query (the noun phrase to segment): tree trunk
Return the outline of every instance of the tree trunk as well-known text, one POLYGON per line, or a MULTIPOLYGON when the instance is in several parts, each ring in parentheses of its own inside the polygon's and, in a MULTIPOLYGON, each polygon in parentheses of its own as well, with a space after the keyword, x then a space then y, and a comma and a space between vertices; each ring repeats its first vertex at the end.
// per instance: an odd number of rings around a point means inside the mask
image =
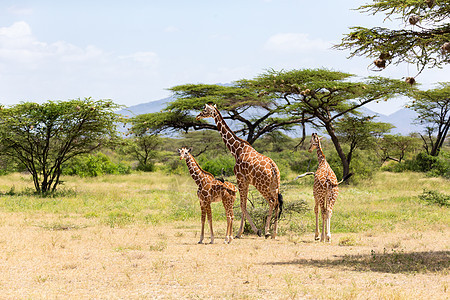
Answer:
POLYGON ((438 156, 441 148, 448 133, 448 132, 450 125, 450 119, 445 125, 444 123, 444 128, 438 132, 437 138, 435 144, 434 144, 430 153, 431 156, 438 156))
POLYGON ((343 176, 342 178, 346 177, 350 172, 349 171, 349 162, 341 146, 337 137, 336 137, 334 129, 330 123, 328 123, 324 125, 326 129, 328 134, 329 134, 337 152, 341 160, 342 165, 343 169, 343 176))

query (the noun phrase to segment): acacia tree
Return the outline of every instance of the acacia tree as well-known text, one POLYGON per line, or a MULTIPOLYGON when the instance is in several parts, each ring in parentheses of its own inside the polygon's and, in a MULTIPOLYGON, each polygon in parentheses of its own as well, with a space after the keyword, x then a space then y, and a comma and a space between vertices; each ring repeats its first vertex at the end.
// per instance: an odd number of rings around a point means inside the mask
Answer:
POLYGON ((387 161, 388 159, 401 163, 406 154, 410 152, 414 152, 419 147, 420 140, 416 137, 412 136, 392 135, 384 135, 382 138, 378 139, 375 149, 380 149, 381 153, 377 151, 379 154, 383 162, 387 161))
POLYGON ((370 77, 357 82, 350 81, 352 74, 345 73, 323 69, 305 70, 279 71, 269 70, 253 79, 249 80, 245 79, 237 81, 229 86, 194 84, 176 86, 171 89, 177 98, 166 107, 162 113, 139 115, 131 120, 137 127, 160 131, 179 130, 187 131, 191 129, 197 130, 206 129, 218 130, 215 125, 204 121, 196 121, 194 116, 204 107, 205 103, 214 102, 222 112, 224 119, 231 123, 234 131, 246 137, 247 142, 252 143, 264 135, 281 129, 289 130, 297 126, 303 126, 302 136, 305 137, 305 124, 309 122, 315 126, 326 131, 330 136, 343 164, 344 176, 349 174, 349 165, 345 154, 335 133, 334 124, 340 118, 373 101, 384 100, 406 91, 409 87, 404 82, 380 77, 370 77))
POLYGON ((350 170, 347 156, 343 150, 335 129, 335 123, 341 118, 348 114, 353 113, 359 108, 374 101, 386 100, 399 94, 405 94, 411 89, 405 82, 381 77, 369 77, 356 82, 349 80, 354 75, 345 73, 323 69, 306 70, 278 71, 270 70, 247 83, 264 92, 283 99, 289 104, 286 108, 286 114, 301 116, 302 121, 311 123, 316 127, 327 132, 331 139, 340 158, 343 168, 343 177, 347 176, 350 170))
POLYGON ((407 106, 410 107, 419 114, 417 121, 421 124, 426 124, 426 135, 421 135, 424 142, 424 147, 427 153, 432 156, 438 156, 440 150, 443 145, 450 128, 450 82, 443 83, 439 83, 437 88, 424 91, 415 91, 410 95, 415 99, 407 106))
POLYGON ((287 130, 301 123, 303 117, 284 114, 289 103, 268 93, 263 93, 245 81, 239 81, 230 86, 199 84, 189 84, 176 86, 171 88, 177 99, 169 103, 162 112, 139 115, 131 119, 135 129, 145 128, 153 132, 161 132, 199 130, 208 129, 217 130, 217 126, 204 120, 199 121, 195 120, 195 115, 204 108, 205 103, 214 102, 222 112, 224 119, 231 124, 236 133, 242 135, 251 144, 263 135, 280 129, 287 130))
POLYGON ((336 134, 341 142, 349 144, 349 150, 346 156, 349 166, 351 163, 352 155, 357 148, 364 149, 368 149, 374 147, 376 144, 376 140, 388 132, 394 127, 392 124, 381 122, 374 122, 373 120, 376 116, 362 116, 362 117, 346 115, 338 121, 337 121, 335 126, 336 130, 336 134))
MULTIPOLYGON (((450 14, 450 1, 436 0, 374 0, 373 3, 360 6, 357 10, 361 12, 375 14, 384 13, 387 20, 394 16, 405 24, 405 29, 390 29, 381 27, 367 28, 360 26, 350 27, 351 32, 344 36, 341 43, 334 47, 338 49, 351 49, 350 57, 357 56, 365 56, 375 58, 373 64, 381 70, 391 63, 397 65, 402 62, 415 63, 420 72, 426 67, 440 67, 450 62, 450 26, 449 22, 450 14)), ((409 83, 414 83, 414 79, 409 78, 409 83)))
POLYGON ((94 100, 89 98, 64 101, 49 101, 42 104, 27 102, 15 105, 9 108, 1 108, 0 113, 0 154, 17 159, 25 166, 32 176, 36 192, 40 193, 53 192, 60 182, 61 168, 63 163, 78 155, 91 152, 110 141, 116 137, 116 121, 117 115, 113 112, 120 107, 109 100, 94 100))

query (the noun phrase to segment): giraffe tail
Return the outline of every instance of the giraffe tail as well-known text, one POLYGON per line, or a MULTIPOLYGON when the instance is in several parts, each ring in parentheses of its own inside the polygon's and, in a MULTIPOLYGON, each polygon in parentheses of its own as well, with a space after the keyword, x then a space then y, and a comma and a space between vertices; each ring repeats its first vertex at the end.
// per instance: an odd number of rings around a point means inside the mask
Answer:
POLYGON ((354 173, 350 173, 346 175, 342 180, 337 183, 337 185, 338 185, 342 183, 349 179, 353 174, 354 173))
POLYGON ((283 208, 283 197, 281 193, 278 193, 278 204, 279 210, 278 219, 280 218, 283 208))

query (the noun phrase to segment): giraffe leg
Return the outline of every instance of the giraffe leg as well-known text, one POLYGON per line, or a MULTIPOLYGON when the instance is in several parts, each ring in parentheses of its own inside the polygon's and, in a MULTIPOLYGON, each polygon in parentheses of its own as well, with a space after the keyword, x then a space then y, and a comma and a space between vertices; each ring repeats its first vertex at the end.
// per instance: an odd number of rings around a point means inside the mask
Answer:
POLYGON ((208 221, 210 229, 211 235, 211 239, 210 244, 213 244, 214 242, 214 236, 212 222, 212 216, 211 207, 209 203, 206 208, 207 212, 208 221))
POLYGON ((320 231, 319 230, 319 207, 316 202, 314 209, 316 222, 315 225, 315 238, 314 238, 316 241, 319 240, 320 231))
POLYGON ((200 239, 198 243, 199 244, 201 244, 203 242, 204 236, 204 227, 206 216, 206 208, 203 206, 201 206, 201 230, 200 239))
POLYGON ((270 227, 270 222, 272 217, 273 209, 273 205, 271 204, 270 203, 268 215, 266 220, 265 229, 265 238, 267 238, 271 235, 269 231, 270 227))
POLYGON ((335 187, 330 188, 329 193, 328 191, 327 208, 327 227, 326 240, 327 242, 331 242, 331 221, 332 211, 339 192, 339 191, 336 185, 335 187))
POLYGON ((326 212, 325 209, 322 209, 322 231, 320 240, 321 242, 325 241, 326 224, 327 222, 326 216, 326 212))
POLYGON ((234 217, 233 208, 233 204, 234 200, 231 195, 227 197, 223 200, 223 204, 225 209, 227 220, 227 225, 225 241, 226 244, 231 243, 232 239, 233 239, 232 234, 232 224, 234 217))
POLYGON ((331 242, 331 231, 330 227, 331 219, 331 213, 328 209, 326 216, 327 214, 326 219, 326 231, 327 229, 326 236, 326 242, 331 242))
POLYGON ((275 239, 277 235, 277 231, 278 215, 279 208, 278 205, 275 209, 274 216, 275 220, 274 221, 273 232, 271 238, 274 239, 275 239))
POLYGON ((257 229, 247 211, 246 207, 247 203, 248 187, 249 185, 244 183, 240 183, 238 182, 239 187, 238 185, 240 197, 241 214, 242 213, 240 228, 237 235, 236 234, 236 238, 240 238, 243 232, 244 228, 245 219, 247 219, 248 220, 253 231, 259 236, 261 236, 261 231, 257 229))

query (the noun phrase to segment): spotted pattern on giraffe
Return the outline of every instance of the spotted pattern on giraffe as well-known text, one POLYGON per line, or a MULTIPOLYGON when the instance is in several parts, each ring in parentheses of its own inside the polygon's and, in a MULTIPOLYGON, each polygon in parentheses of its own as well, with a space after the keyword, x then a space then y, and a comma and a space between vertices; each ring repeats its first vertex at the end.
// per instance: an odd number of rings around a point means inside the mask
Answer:
POLYGON ((326 159, 321 147, 320 138, 316 133, 313 132, 310 143, 309 152, 312 152, 315 148, 317 151, 318 163, 318 167, 314 175, 313 193, 315 201, 315 205, 314 210, 316 218, 315 240, 319 240, 319 234, 320 236, 320 240, 330 242, 331 240, 331 228, 330 230, 332 212, 339 193, 338 182, 335 174, 326 160, 326 159), (318 215, 320 209, 322 217, 322 234, 320 235, 319 227, 319 219, 318 215))
POLYGON ((201 231, 199 244, 203 242, 204 236, 204 226, 206 217, 207 215, 211 234, 211 245, 214 241, 214 236, 212 222, 211 203, 222 201, 225 211, 227 219, 227 228, 226 232, 225 243, 231 243, 233 238, 232 233, 232 223, 234 218, 233 207, 236 198, 237 188, 229 182, 223 182, 214 178, 212 174, 202 169, 194 158, 190 153, 190 149, 185 147, 178 149, 181 159, 185 159, 190 175, 194 180, 198 187, 197 194, 199 199, 201 210, 201 231))
POLYGON ((220 112, 215 105, 206 104, 204 109, 196 118, 197 120, 205 118, 213 118, 225 144, 235 159, 236 163, 234 169, 240 196, 241 211, 242 215, 240 228, 237 237, 241 237, 243 231, 245 219, 249 221, 253 231, 261 236, 260 230, 257 229, 246 209, 249 185, 252 184, 261 194, 269 204, 269 210, 265 226, 265 236, 275 238, 277 234, 277 227, 279 212, 281 215, 283 201, 280 192, 280 173, 278 167, 272 159, 259 153, 247 142, 238 137, 228 126, 224 120, 220 112), (273 233, 270 234, 269 229, 273 211, 274 217, 273 233))

